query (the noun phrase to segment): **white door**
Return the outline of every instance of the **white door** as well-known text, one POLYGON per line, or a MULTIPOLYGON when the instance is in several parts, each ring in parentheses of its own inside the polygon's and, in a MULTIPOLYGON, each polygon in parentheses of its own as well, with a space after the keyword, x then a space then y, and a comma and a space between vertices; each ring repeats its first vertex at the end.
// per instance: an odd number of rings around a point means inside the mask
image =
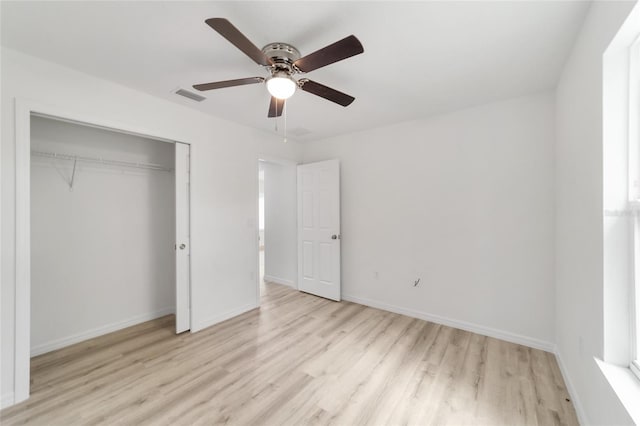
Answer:
POLYGON ((319 296, 338 301, 341 299, 340 224, 339 160, 329 160, 320 162, 301 165, 297 167, 298 203, 298 289, 319 296))
POLYGON ((181 143, 175 143, 175 182, 176 212, 176 248, 175 252, 176 258, 176 333, 180 333, 190 329, 190 221, 189 217, 190 207, 190 158, 189 153, 190 145, 181 143))

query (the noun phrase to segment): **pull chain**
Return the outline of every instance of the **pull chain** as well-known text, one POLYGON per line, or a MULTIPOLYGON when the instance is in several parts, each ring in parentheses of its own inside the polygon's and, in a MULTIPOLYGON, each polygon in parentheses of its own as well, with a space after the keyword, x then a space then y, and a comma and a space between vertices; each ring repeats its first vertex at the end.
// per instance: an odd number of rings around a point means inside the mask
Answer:
POLYGON ((284 143, 287 143, 287 102, 285 102, 283 107, 284 123, 284 143))
POLYGON ((276 117, 274 121, 275 123, 275 132, 278 133, 278 117, 277 110, 278 104, 276 101, 275 107, 276 117))
MULTIPOLYGON (((287 107, 286 102, 283 102, 283 107, 282 114, 284 117, 284 125, 283 142, 287 144, 287 107)), ((279 121, 277 113, 278 102, 276 102, 276 119, 274 120, 275 124, 275 132, 277 133, 279 132, 278 123, 279 121)))

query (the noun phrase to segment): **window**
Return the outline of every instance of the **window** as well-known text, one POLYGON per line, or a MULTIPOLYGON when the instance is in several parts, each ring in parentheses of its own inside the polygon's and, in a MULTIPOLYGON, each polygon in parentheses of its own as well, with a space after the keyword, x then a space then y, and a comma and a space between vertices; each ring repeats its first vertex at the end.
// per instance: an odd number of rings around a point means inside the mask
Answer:
POLYGON ((640 379, 640 37, 638 37, 629 50, 629 106, 628 110, 629 136, 629 196, 631 211, 634 212, 633 218, 634 224, 632 228, 634 245, 633 252, 635 268, 631 292, 632 313, 631 318, 632 343, 631 363, 630 368, 640 379))

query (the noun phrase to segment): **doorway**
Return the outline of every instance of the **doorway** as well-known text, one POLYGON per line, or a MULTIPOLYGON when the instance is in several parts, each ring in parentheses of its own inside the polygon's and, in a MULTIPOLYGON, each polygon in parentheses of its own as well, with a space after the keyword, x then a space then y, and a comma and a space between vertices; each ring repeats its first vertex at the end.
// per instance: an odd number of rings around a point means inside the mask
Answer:
POLYGON ((291 161, 269 158, 263 158, 258 161, 258 263, 259 267, 258 282, 259 295, 264 295, 271 285, 282 285, 297 288, 297 222, 296 185, 296 163, 291 161))
POLYGON ((258 173, 259 181, 259 211, 258 218, 259 229, 258 242, 259 264, 259 293, 260 295, 264 294, 265 289, 264 274, 265 276, 264 253, 265 216, 264 203, 264 162, 259 162, 259 169, 258 173))
MULTIPOLYGON (((185 185, 174 187, 174 211, 172 215, 173 225, 169 225, 170 235, 164 237, 170 247, 163 247, 174 253, 175 266, 181 257, 187 260, 182 262, 188 272, 179 276, 174 273, 175 285, 171 296, 174 301, 173 309, 178 317, 185 318, 188 330, 190 321, 189 303, 190 299, 190 285, 189 281, 190 255, 188 233, 190 213, 189 200, 189 145, 153 135, 148 135, 131 128, 105 123, 61 110, 55 107, 17 100, 16 105, 16 276, 15 313, 15 362, 14 399, 17 403, 29 398, 30 378, 30 361, 32 348, 31 335, 32 269, 31 257, 33 246, 32 241, 31 217, 33 206, 31 191, 32 121, 44 119, 71 124, 76 126, 149 139, 154 143, 172 147, 175 151, 174 164, 183 159, 182 165, 173 164, 171 168, 175 172, 180 167, 184 175, 182 181, 185 185), (186 295, 186 307, 174 304, 178 294, 186 295), (179 230, 176 219, 181 209, 185 220, 179 230), (176 240, 177 236, 186 236, 183 240, 176 240), (182 251, 176 250, 180 246, 184 246, 182 251), (176 149, 180 145, 184 149, 176 149)), ((76 164, 59 167, 55 172, 65 186, 73 192, 84 178, 87 183, 88 173, 82 174, 81 162, 89 163, 93 160, 94 164, 101 163, 106 168, 110 165, 126 167, 125 163, 144 164, 153 162, 136 159, 132 161, 120 158, 109 158, 105 155, 91 155, 80 151, 69 154, 66 160, 76 164)), ((57 339, 56 345, 63 345, 81 337, 83 333, 74 333, 70 339, 57 339)), ((130 301, 125 293, 120 302, 125 305, 130 301)), ((108 197, 118 191, 107 191, 103 194, 108 197)), ((90 332, 99 333, 101 327, 94 327, 90 332)), ((74 267, 83 268, 82 262, 77 262, 74 267)), ((143 322, 145 317, 137 317, 138 322, 143 322)), ((145 223, 139 221, 138 226, 144 227, 145 223)), ((180 181, 173 178, 172 183, 176 184, 180 181)), ((77 300, 71 300, 75 303, 82 303, 77 300)), ((122 245, 122 240, 115 244, 122 245)), ((57 160, 63 160, 61 155, 57 160)))

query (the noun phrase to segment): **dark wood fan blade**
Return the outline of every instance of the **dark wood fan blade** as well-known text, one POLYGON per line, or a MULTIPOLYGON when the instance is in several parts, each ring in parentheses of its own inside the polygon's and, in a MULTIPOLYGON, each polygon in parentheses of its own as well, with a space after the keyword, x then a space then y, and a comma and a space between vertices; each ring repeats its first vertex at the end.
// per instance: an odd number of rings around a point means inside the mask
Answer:
POLYGON ((200 91, 204 91, 223 88, 237 86, 259 83, 265 82, 265 79, 261 77, 252 77, 250 78, 237 79, 231 80, 223 81, 200 84, 193 85, 193 88, 200 91))
POLYGON ((268 66, 272 65, 274 63, 270 59, 235 27, 227 20, 223 18, 208 18, 205 22, 213 29, 225 38, 259 65, 268 66))
POLYGON ((351 35, 343 39, 305 56, 294 62, 294 65, 302 72, 309 72, 344 59, 360 54, 364 52, 363 46, 355 36, 351 35))
POLYGON ((351 104, 356 99, 351 96, 316 82, 306 79, 301 79, 298 84, 302 90, 316 95, 336 103, 345 107, 351 104))
POLYGON ((285 100, 283 99, 279 99, 272 96, 271 98, 268 115, 269 118, 277 117, 281 116, 284 108, 285 100))

